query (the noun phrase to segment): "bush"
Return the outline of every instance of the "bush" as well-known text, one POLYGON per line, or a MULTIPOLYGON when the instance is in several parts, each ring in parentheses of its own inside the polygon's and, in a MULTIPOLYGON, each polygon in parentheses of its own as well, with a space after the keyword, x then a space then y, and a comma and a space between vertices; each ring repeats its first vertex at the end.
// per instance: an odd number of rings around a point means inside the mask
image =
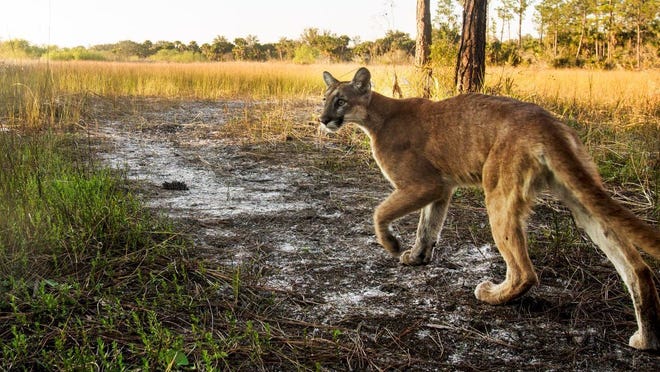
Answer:
POLYGON ((564 68, 579 67, 583 67, 585 63, 584 59, 572 57, 558 57, 560 58, 555 58, 552 62, 552 66, 555 68, 564 68))
POLYGON ((83 47, 77 47, 75 48, 68 48, 56 50, 48 54, 48 58, 52 60, 62 61, 79 60, 98 61, 102 61, 106 60, 105 56, 101 53, 90 51, 83 47))
POLYGON ((450 39, 444 38, 445 39, 434 40, 431 46, 430 57, 433 62, 439 66, 454 66, 456 63, 456 57, 458 54, 459 44, 450 39))
POLYGON ((0 42, 0 58, 14 59, 38 58, 47 51, 45 48, 30 45, 28 41, 20 39, 7 40, 9 41, 0 42))
POLYGON ((315 62, 319 58, 320 54, 319 50, 309 45, 303 44, 296 48, 294 55, 293 62, 300 64, 311 64, 315 62))
POLYGON ((181 52, 176 50, 170 49, 161 49, 156 53, 148 58, 148 59, 153 61, 172 62, 184 63, 201 62, 207 61, 206 57, 200 53, 196 53, 192 51, 185 51, 181 52))
POLYGON ((520 50, 515 42, 508 41, 504 43, 497 41, 487 44, 487 57, 490 63, 497 65, 501 65, 518 66, 522 61, 520 50))

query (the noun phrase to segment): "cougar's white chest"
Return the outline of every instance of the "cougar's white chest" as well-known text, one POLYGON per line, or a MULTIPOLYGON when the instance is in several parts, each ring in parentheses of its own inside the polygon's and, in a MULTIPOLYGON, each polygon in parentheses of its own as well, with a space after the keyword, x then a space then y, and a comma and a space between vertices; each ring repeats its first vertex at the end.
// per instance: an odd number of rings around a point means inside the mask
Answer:
POLYGON ((394 186, 396 186, 389 174, 387 172, 386 168, 382 163, 376 151, 376 147, 374 143, 374 139, 370 133, 365 127, 359 126, 360 130, 361 128, 365 134, 369 137, 372 156, 381 171, 382 175, 394 186))

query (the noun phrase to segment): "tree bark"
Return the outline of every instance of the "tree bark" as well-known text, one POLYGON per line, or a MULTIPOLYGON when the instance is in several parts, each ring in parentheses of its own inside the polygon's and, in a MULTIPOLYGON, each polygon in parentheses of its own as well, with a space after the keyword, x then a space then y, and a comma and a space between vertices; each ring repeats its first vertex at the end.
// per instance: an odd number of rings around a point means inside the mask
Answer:
POLYGON ((610 5, 609 10, 609 19, 608 30, 607 53, 607 59, 609 62, 612 57, 612 53, 615 42, 613 29, 614 21, 614 8, 612 4, 612 0, 609 0, 608 4, 610 5))
POLYGON ((417 11, 416 15, 417 23, 417 34, 415 58, 415 64, 417 68, 421 72, 422 80, 422 96, 425 98, 430 98, 431 94, 432 69, 429 63, 431 36, 431 34, 430 0, 417 0, 417 11))
POLYGON ((465 0, 463 15, 463 25, 460 45, 455 72, 455 82, 456 88, 459 93, 470 92, 478 92, 482 90, 484 82, 485 68, 485 54, 486 38, 487 4, 487 0, 465 0))
POLYGON ((576 60, 579 58, 583 43, 586 25, 586 19, 587 17, 586 8, 583 12, 581 20, 581 26, 579 40, 576 55, 576 60))

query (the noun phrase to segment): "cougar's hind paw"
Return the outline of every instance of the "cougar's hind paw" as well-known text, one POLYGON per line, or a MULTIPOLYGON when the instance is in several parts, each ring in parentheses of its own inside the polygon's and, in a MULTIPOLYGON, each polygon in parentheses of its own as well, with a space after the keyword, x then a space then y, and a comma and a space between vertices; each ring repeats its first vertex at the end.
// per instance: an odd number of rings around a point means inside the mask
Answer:
POLYGON ((639 330, 630 337, 629 344, 630 347, 640 350, 659 350, 660 348, 659 342, 655 337, 651 337, 643 338, 639 330))

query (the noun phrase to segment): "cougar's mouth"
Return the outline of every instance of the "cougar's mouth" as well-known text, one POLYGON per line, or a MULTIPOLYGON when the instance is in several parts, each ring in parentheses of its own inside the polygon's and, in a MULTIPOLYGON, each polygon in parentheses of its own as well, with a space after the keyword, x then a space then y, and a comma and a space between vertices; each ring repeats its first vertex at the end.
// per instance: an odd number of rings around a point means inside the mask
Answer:
POLYGON ((330 132, 335 132, 339 130, 343 124, 344 123, 344 119, 345 118, 341 117, 327 122, 321 121, 323 125, 324 129, 330 132))

